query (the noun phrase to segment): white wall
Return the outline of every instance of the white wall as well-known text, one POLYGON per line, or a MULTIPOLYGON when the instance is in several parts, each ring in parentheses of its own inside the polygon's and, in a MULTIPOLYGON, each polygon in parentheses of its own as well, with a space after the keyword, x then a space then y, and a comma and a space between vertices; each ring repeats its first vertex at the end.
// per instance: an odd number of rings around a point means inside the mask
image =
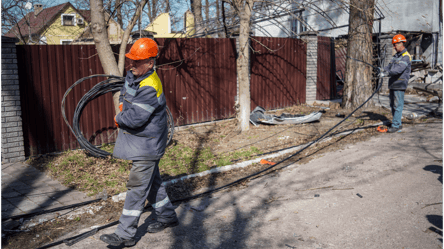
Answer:
MULTIPOLYGON (((436 47, 438 46, 438 63, 442 63, 442 37, 437 37, 440 30, 439 15, 439 0, 376 0, 377 5, 385 17, 381 22, 381 32, 385 33, 399 30, 406 31, 422 31, 434 33, 434 41, 423 54, 428 57, 427 61, 435 64, 436 47)), ((348 27, 331 29, 330 28, 348 25, 349 21, 349 16, 346 10, 343 9, 336 3, 340 1, 324 0, 319 0, 312 3, 316 6, 308 5, 309 1, 299 0, 300 3, 305 4, 306 8, 302 15, 306 19, 309 26, 316 31, 328 29, 319 33, 320 36, 326 36, 335 37, 348 34, 348 27), (321 14, 323 10, 330 18, 324 18, 321 14)), ((254 35, 259 36, 286 37, 290 36, 292 16, 287 16, 261 22, 253 25, 254 35)), ((375 20, 373 30, 375 33, 379 32, 379 22, 375 20)), ((375 13, 375 19, 381 17, 375 13)), ((293 4, 293 9, 296 9, 297 4, 293 4)), ((277 10, 279 7, 272 7, 277 10)))

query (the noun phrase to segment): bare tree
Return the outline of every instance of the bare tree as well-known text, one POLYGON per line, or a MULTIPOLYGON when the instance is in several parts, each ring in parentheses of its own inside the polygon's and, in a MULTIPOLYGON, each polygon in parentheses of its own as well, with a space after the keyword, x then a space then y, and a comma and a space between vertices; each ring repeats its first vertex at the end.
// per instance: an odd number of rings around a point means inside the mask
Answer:
MULTIPOLYGON (((349 28, 347 50, 347 54, 345 82, 343 93, 343 99, 342 106, 345 108, 356 108, 366 100, 373 93, 372 84, 372 67, 364 63, 351 59, 353 58, 372 64, 373 51, 372 40, 372 33, 375 0, 351 0, 350 5, 349 28)), ((370 100, 366 105, 368 106, 375 105, 370 100)))
POLYGON ((233 1, 235 8, 238 12, 240 18, 239 35, 239 42, 237 64, 236 62, 237 68, 239 88, 239 113, 238 117, 240 122, 240 128, 243 132, 249 130, 250 108, 250 90, 249 67, 250 56, 249 49, 249 39, 251 27, 251 18, 254 0, 237 0, 233 1))
MULTIPOLYGON (((123 74, 126 48, 131 30, 132 30, 137 22, 142 11, 148 0, 142 0, 138 5, 135 12, 124 33, 119 51, 119 57, 118 64, 116 61, 108 39, 104 10, 103 0, 90 0, 91 14, 91 30, 94 38, 94 42, 99 56, 100 61, 105 73, 108 74, 122 76, 123 74)), ((119 92, 113 94, 114 105, 116 113, 119 113, 119 92)))
POLYGON ((197 36, 201 36, 203 33, 203 25, 202 6, 202 0, 190 0, 191 6, 191 10, 194 16, 195 30, 195 35, 197 36))

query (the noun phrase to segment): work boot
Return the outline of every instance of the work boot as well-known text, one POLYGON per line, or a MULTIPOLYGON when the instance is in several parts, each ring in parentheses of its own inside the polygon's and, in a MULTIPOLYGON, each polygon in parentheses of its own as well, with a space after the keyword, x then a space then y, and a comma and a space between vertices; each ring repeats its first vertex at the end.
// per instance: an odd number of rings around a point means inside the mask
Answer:
POLYGON ((147 229, 147 232, 151 233, 155 233, 163 231, 165 228, 170 227, 174 227, 179 225, 179 221, 176 220, 176 221, 170 223, 166 223, 160 222, 158 221, 149 225, 147 229))
POLYGON ((401 132, 402 127, 401 129, 401 127, 397 128, 393 127, 390 127, 387 132, 390 133, 401 132))
POLYGON ((133 238, 129 239, 125 239, 118 236, 118 235, 114 233, 112 234, 105 234, 100 236, 100 240, 101 240, 106 243, 113 246, 121 246, 122 244, 126 247, 134 246, 135 244, 135 239, 133 238))
MULTIPOLYGON (((403 130, 401 129, 403 128, 401 124, 398 128, 398 129, 403 130)), ((391 123, 386 126, 391 127, 392 127, 392 124, 391 123)))

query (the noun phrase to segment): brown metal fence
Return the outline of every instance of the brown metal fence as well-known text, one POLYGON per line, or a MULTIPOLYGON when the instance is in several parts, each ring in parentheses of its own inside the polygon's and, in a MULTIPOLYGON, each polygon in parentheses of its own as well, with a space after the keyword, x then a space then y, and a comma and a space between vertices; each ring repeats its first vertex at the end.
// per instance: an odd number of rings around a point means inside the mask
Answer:
MULTIPOLYGON (((17 45, 23 125, 26 156, 34 155, 79 148, 78 142, 63 120, 61 113, 61 101, 65 92, 73 83, 81 78, 95 74, 104 74, 94 45, 17 45)), ((158 60, 158 73, 163 83, 168 105, 172 112, 176 125, 188 124, 226 118, 234 115, 234 100, 236 92, 235 43, 234 39, 156 39, 160 46, 160 56, 158 60)), ((115 141, 117 135, 113 119, 115 115, 111 93, 90 102, 83 111, 80 122, 80 128, 85 136, 91 143, 98 145, 115 141)), ((104 78, 94 78, 75 87, 68 95, 65 108, 68 121, 72 124, 75 107, 83 95, 104 78)), ((118 52, 118 47, 113 47, 114 52, 118 52)))
POLYGON ((332 38, 328 37, 318 37, 318 50, 317 73, 317 87, 316 100, 322 100, 331 99, 336 97, 336 92, 335 71, 335 67, 334 44, 332 38))
POLYGON ((235 54, 236 52, 234 39, 213 39, 189 38, 187 39, 156 39, 160 47, 160 57, 158 61, 158 67, 157 71, 164 85, 167 100, 167 104, 171 111, 176 125, 190 124, 195 123, 222 119, 231 117, 235 114, 234 105, 234 101, 236 93, 236 69, 235 54))
POLYGON ((267 109, 273 109, 287 107, 305 102, 306 84, 306 44, 299 39, 287 38, 254 37, 250 40, 253 51, 251 62, 251 81, 250 85, 251 99, 251 107, 252 111, 256 106, 261 106, 267 109))
MULTIPOLYGON (((83 77, 104 73, 94 45, 17 45, 22 113, 26 156, 79 148, 78 142, 63 120, 61 113, 61 100, 67 89, 76 81, 83 77)), ((191 39, 156 39, 160 48, 157 71, 162 81, 168 105, 173 115, 176 125, 181 125, 227 118, 235 115, 234 102, 236 94, 236 45, 234 39, 210 39, 195 38, 191 39)), ((306 45, 298 39, 286 38, 273 38, 253 37, 251 44, 254 51, 251 62, 251 88, 252 110, 257 104, 267 109, 282 108, 305 102, 306 52, 306 45)), ((111 93, 90 102, 83 111, 80 122, 80 128, 87 139, 96 145, 115 141, 117 135, 113 119, 115 115, 111 93)), ((66 115, 71 125, 75 108, 81 97, 104 78, 95 78, 81 84, 73 89, 66 100, 66 115)), ((113 47, 114 52, 118 52, 118 47, 113 47)))
MULTIPOLYGON (((78 148, 77 140, 64 122, 61 113, 61 100, 66 90, 78 79, 94 74, 102 74, 103 71, 96 53, 94 46, 86 45, 76 45, 72 46, 60 45, 18 45, 17 49, 19 72, 19 78, 25 146, 25 152, 26 156, 78 148)), ((85 109, 81 118, 80 125, 85 137, 97 144, 106 143, 115 139, 113 118, 114 112, 111 93, 92 101, 85 109)), ((94 85, 103 79, 96 78, 73 89, 66 101, 66 114, 71 125, 75 107, 82 96, 94 85)))

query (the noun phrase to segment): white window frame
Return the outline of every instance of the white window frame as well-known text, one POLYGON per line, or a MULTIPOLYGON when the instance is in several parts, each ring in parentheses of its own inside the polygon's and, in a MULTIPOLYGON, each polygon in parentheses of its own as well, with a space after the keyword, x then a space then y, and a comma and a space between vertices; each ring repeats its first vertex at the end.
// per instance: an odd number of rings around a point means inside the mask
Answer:
POLYGON ((63 45, 63 42, 66 41, 72 42, 74 40, 70 39, 61 39, 60 42, 61 45, 63 45))
POLYGON ((76 14, 61 14, 61 25, 64 26, 70 26, 72 25, 64 25, 64 21, 63 17, 66 16, 73 16, 73 24, 72 26, 76 26, 76 14))

